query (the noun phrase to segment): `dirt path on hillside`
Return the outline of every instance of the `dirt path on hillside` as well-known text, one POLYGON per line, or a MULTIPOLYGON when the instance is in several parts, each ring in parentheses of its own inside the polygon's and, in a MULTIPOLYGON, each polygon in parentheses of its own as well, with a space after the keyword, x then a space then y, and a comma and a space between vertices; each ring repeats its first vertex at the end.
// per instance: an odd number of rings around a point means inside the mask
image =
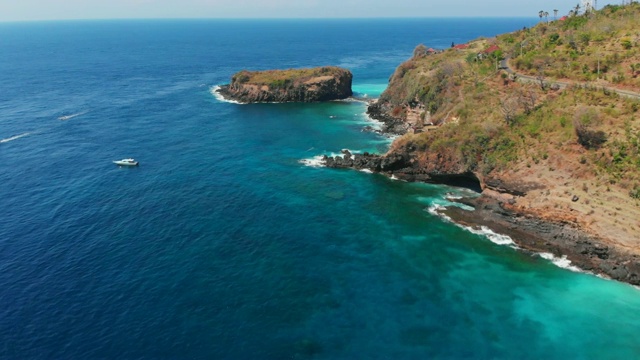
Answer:
MULTIPOLYGON (((501 60, 501 68, 510 74, 516 76, 516 80, 530 83, 533 82, 539 82, 540 80, 536 77, 519 73, 513 70, 509 65, 509 58, 501 60)), ((545 84, 555 85, 562 89, 574 85, 581 86, 590 85, 594 84, 587 82, 571 81, 573 82, 560 81, 546 78, 542 80, 545 84)), ((599 88, 605 89, 609 91, 617 93, 621 96, 640 100, 640 93, 628 90, 623 90, 611 87, 603 86, 596 86, 599 88)))

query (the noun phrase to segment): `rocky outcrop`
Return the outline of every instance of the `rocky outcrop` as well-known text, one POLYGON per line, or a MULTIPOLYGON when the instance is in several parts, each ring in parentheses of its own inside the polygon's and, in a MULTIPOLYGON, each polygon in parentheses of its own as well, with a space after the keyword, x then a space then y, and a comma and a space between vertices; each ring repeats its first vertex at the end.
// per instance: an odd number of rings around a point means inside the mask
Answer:
POLYGON ((443 168, 421 166, 410 153, 396 151, 383 155, 365 153, 361 154, 354 154, 344 149, 341 156, 330 157, 324 156, 323 161, 326 166, 332 168, 349 168, 361 170, 366 169, 376 173, 382 173, 405 181, 418 181, 456 186, 468 188, 482 193, 481 197, 459 199, 458 201, 474 208, 473 212, 456 207, 450 207, 442 211, 454 221, 461 224, 474 227, 485 226, 498 233, 510 236, 520 248, 535 252, 550 253, 559 258, 564 256, 574 265, 581 269, 635 285, 640 285, 640 256, 625 251, 580 228, 574 217, 554 216, 553 220, 530 213, 521 212, 516 205, 518 197, 527 192, 541 188, 538 184, 520 183, 490 178, 486 179, 488 183, 482 183, 473 172, 442 172, 443 168))
POLYGON ((381 131, 384 133, 396 135, 402 135, 408 132, 409 127, 407 123, 401 119, 389 115, 389 111, 383 102, 375 101, 377 102, 370 103, 367 109, 367 113, 370 117, 383 123, 381 131))
POLYGON ((385 155, 371 154, 366 152, 361 154, 353 154, 348 150, 343 150, 341 156, 330 157, 325 155, 323 158, 323 162, 326 167, 333 168, 350 168, 360 170, 367 170, 377 173, 382 173, 402 180, 414 182, 417 181, 442 184, 463 187, 476 191, 481 191, 481 187, 479 179, 471 172, 464 171, 454 172, 444 172, 437 169, 429 169, 422 166, 417 162, 412 154, 399 152, 391 152, 385 155))
POLYGON ((225 98, 243 103, 274 102, 315 102, 344 99, 352 95, 352 73, 348 70, 336 67, 319 67, 317 68, 261 71, 257 72, 242 71, 233 75, 230 84, 221 86, 217 91, 225 98))

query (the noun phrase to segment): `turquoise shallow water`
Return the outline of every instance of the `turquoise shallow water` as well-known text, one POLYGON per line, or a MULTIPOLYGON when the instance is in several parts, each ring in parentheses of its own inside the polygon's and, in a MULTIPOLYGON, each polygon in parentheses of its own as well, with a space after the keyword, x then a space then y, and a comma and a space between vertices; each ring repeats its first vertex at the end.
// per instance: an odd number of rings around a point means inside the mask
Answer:
POLYGON ((363 102, 239 105, 217 101, 210 91, 238 70, 335 64, 349 67, 354 73, 354 91, 374 97, 381 92, 394 69, 420 41, 436 48, 529 25, 531 20, 426 20, 256 21, 167 21, 0 24, 0 77, 0 169, 0 358, 200 358, 245 359, 316 358, 320 359, 385 358, 621 359, 638 357, 640 294, 634 287, 559 268, 541 257, 501 246, 432 215, 427 208, 447 203, 445 194, 465 191, 441 186, 406 183, 371 174, 306 166, 300 161, 346 149, 385 152, 390 140, 362 129, 369 124, 363 102), (137 169, 119 169, 110 161, 130 156, 142 161, 137 169))

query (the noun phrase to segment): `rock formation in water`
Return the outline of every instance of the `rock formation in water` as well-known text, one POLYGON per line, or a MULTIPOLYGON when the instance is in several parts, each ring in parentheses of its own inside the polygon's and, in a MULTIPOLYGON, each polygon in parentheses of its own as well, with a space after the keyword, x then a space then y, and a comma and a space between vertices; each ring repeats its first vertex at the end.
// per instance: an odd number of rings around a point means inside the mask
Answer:
POLYGON ((326 66, 314 68, 262 71, 252 72, 244 70, 233 75, 230 84, 222 86, 218 91, 224 98, 245 103, 274 102, 315 102, 344 99, 352 95, 352 73, 348 70, 337 67, 326 66))

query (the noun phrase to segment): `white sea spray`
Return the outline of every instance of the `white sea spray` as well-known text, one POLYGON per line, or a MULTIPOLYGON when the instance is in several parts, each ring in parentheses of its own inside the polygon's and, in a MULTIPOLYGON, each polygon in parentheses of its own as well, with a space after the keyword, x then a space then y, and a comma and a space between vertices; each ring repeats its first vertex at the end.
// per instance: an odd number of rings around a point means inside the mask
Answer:
POLYGON ((210 88, 210 92, 218 101, 242 105, 243 103, 240 102, 235 100, 231 100, 227 99, 222 96, 219 91, 221 87, 217 85, 210 88))

